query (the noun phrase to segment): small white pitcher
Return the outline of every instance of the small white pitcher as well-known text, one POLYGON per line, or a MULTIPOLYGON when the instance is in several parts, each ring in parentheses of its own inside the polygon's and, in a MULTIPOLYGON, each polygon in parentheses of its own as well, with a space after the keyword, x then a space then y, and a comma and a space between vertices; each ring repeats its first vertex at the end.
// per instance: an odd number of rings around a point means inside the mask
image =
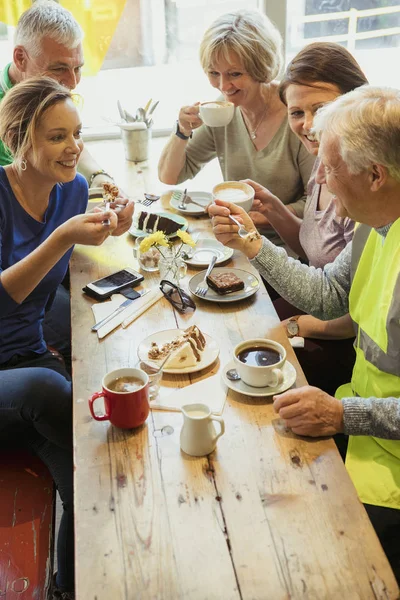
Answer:
POLYGON ((217 439, 225 433, 225 424, 223 419, 212 415, 208 406, 200 403, 184 405, 181 409, 184 419, 184 421, 180 436, 180 445, 182 450, 187 454, 193 456, 204 456, 209 454, 215 450, 217 439), (212 420, 220 423, 220 432, 217 434, 212 420))

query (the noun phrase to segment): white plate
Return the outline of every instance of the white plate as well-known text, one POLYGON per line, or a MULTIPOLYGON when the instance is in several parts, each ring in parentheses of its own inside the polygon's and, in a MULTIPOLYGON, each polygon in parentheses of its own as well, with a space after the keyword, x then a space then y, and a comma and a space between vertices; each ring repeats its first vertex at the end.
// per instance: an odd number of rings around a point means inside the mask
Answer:
POLYGON ((179 209, 179 205, 181 201, 182 190, 172 190, 170 198, 170 204, 174 209, 179 210, 182 214, 193 215, 201 215, 206 214, 206 208, 212 201, 212 194, 207 192, 197 191, 191 191, 186 194, 197 203, 201 204, 203 206, 198 206, 198 204, 191 203, 190 201, 185 202, 186 210, 179 209), (179 191, 179 195, 175 193, 179 191))
POLYGON ((258 278, 253 274, 243 270, 234 268, 230 268, 214 268, 212 273, 217 274, 223 272, 231 272, 244 281, 245 285, 244 289, 224 295, 219 294, 210 288, 209 287, 206 296, 200 296, 195 293, 197 286, 201 283, 205 276, 206 272, 205 270, 198 273, 189 280, 189 289, 193 295, 212 302, 227 303, 233 302, 245 299, 253 295, 258 291, 260 284, 258 278))
POLYGON ((279 386, 274 387, 268 386, 260 388, 247 385, 242 380, 234 381, 227 379, 226 372, 230 369, 235 369, 235 363, 233 360, 223 367, 222 374, 222 378, 225 384, 232 390, 248 396, 259 397, 269 396, 281 393, 287 390, 295 383, 297 374, 294 366, 287 360, 286 360, 282 369, 284 380, 279 386))
MULTIPOLYGON (((184 225, 181 229, 182 231, 186 231, 188 227, 188 223, 186 219, 180 215, 176 215, 171 213, 165 212, 157 212, 156 214, 160 216, 166 217, 179 224, 184 225)), ((137 229, 133 224, 129 230, 129 233, 134 237, 147 237, 150 233, 137 229)), ((171 234, 166 237, 171 238, 176 237, 176 234, 171 234)), ((152 212, 150 211, 143 211, 146 212, 152 212)))
MULTIPOLYGON (((217 358, 219 354, 219 349, 215 340, 208 335, 203 333, 206 340, 206 345, 201 357, 201 361, 194 366, 180 369, 163 369, 163 372, 174 374, 181 374, 197 372, 211 365, 217 358)), ((151 335, 141 342, 138 348, 138 356, 141 361, 149 361, 148 352, 150 350, 152 342, 155 342, 159 345, 170 341, 183 333, 183 329, 171 329, 158 332, 151 335)), ((153 359, 152 362, 158 362, 153 359)))
POLYGON ((216 240, 214 239, 204 239, 198 241, 194 249, 185 245, 183 250, 188 253, 193 253, 191 257, 185 261, 189 266, 198 267, 207 267, 209 264, 213 256, 216 255, 217 259, 216 266, 230 259, 234 253, 233 249, 225 246, 216 240))

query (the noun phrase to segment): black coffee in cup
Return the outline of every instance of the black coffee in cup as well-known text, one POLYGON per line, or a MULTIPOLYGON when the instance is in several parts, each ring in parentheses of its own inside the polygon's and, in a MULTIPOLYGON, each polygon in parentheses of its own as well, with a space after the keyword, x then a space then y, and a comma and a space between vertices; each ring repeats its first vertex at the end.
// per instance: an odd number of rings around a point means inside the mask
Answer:
POLYGON ((246 348, 242 350, 237 354, 237 358, 242 362, 250 366, 269 366, 278 363, 282 358, 279 352, 271 347, 265 346, 252 346, 246 348))

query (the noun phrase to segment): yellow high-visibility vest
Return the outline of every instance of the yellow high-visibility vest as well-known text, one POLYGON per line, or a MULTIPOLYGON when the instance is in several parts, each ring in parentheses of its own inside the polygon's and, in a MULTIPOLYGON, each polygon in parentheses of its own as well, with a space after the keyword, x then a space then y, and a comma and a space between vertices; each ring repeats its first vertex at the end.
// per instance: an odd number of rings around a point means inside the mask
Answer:
MULTIPOLYGON (((352 283, 349 298, 349 311, 356 328, 356 338, 355 342, 356 358, 351 383, 340 387, 335 394, 339 398, 353 396, 382 398, 394 396, 400 398, 400 218, 390 228, 385 239, 374 230, 362 224, 358 227, 353 238, 352 257, 352 283)), ((400 509, 400 440, 386 440, 368 436, 350 436, 346 459, 346 466, 353 481, 362 502, 374 505, 400 509)))

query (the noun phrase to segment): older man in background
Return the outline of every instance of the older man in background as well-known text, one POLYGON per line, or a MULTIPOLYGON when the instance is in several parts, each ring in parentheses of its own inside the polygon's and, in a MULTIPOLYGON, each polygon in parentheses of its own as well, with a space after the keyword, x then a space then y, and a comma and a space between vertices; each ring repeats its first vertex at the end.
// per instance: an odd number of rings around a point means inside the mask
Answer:
POLYGON ((349 312, 354 324, 356 359, 351 382, 339 388, 335 398, 314 387, 294 389, 274 398, 274 408, 294 433, 307 436, 332 435, 343 432, 350 436, 346 457, 346 465, 359 495, 367 510, 396 576, 400 582, 400 271, 400 90, 364 86, 343 96, 321 109, 314 119, 315 130, 322 136, 319 154, 321 161, 317 176, 318 183, 325 183, 334 197, 337 216, 350 218, 360 223, 351 242, 334 261, 322 270, 309 267, 289 258, 284 250, 255 234, 247 239, 241 239, 228 217, 229 212, 240 218, 248 230, 256 231, 251 219, 235 205, 218 201, 210 207, 216 237, 223 243, 243 251, 272 286, 292 304, 305 311, 325 320, 335 318, 349 312))

